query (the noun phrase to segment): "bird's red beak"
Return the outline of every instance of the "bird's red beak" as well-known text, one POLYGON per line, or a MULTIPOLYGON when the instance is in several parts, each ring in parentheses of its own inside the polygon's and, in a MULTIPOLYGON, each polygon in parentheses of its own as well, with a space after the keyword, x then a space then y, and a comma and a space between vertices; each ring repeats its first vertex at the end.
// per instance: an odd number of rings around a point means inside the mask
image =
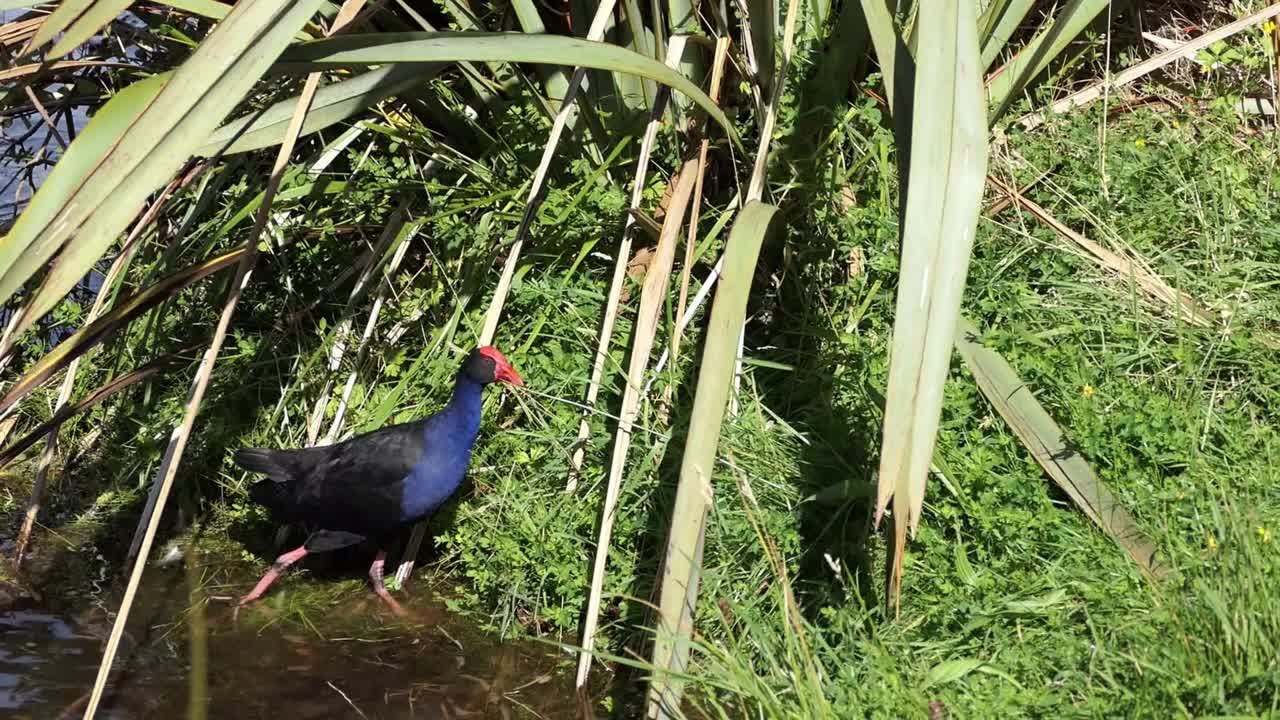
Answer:
POLYGON ((478 349, 479 353, 493 361, 494 365, 494 381, 503 382, 519 387, 524 385, 523 380, 503 355, 495 347, 487 346, 478 349))
POLYGON ((508 364, 497 365, 495 372, 495 379, 500 382, 504 382, 519 387, 523 386, 524 384, 522 379, 512 366, 508 364))

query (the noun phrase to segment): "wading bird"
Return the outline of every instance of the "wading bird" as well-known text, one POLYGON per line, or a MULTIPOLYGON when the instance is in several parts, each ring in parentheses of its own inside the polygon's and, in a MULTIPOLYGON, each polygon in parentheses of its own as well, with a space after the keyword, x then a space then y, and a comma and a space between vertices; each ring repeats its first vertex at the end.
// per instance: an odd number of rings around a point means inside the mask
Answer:
POLYGON ((330 551, 371 540, 378 550, 369 572, 375 593, 398 614, 405 613, 384 587, 383 570, 387 546, 404 529, 428 517, 456 491, 464 477, 481 421, 481 394, 484 386, 497 381, 522 386, 522 379, 497 348, 480 347, 468 355, 457 374, 452 398, 442 410, 422 420, 387 427, 329 446, 281 450, 246 448, 235 451, 234 460, 243 468, 269 476, 249 487, 252 499, 268 508, 274 520, 283 523, 298 523, 315 528, 303 545, 278 557, 252 591, 239 600, 240 607, 259 599, 282 572, 308 554, 330 551))

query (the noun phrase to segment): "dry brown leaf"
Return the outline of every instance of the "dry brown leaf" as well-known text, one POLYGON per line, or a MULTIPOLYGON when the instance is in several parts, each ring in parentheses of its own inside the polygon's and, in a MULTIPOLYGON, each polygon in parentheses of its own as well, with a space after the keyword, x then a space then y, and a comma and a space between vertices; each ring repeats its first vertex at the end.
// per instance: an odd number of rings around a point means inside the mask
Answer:
POLYGON ((988 182, 1053 230, 1061 237, 1070 241, 1101 266, 1124 278, 1131 278, 1140 290, 1163 306, 1170 308, 1186 322, 1202 327, 1212 327, 1215 323, 1213 315, 1190 295, 1174 288, 1140 261, 1112 251, 1089 239, 1060 221, 1041 206, 1013 190, 1000 179, 989 175, 988 182))

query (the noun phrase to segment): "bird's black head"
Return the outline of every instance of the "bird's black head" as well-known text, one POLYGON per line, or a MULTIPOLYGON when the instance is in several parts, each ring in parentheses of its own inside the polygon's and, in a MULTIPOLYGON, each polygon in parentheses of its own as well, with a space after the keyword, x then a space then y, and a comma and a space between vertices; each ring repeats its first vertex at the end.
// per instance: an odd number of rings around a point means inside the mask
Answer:
POLYGON ((516 386, 523 386, 523 381, 499 350, 489 346, 478 348, 470 353, 462 365, 461 372, 467 375, 473 381, 482 384, 489 384, 495 382, 504 382, 516 386))

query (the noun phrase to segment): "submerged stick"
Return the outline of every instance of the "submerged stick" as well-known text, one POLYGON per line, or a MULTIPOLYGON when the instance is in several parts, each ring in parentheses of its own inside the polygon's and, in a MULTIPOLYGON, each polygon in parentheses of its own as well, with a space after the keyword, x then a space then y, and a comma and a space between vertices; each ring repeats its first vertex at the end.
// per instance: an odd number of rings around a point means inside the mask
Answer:
POLYGON ((187 548, 188 556, 185 563, 188 597, 189 675, 188 720, 203 720, 207 719, 209 661, 207 620, 206 615, 206 602, 200 587, 199 568, 199 550, 194 546, 187 548))
MULTIPOLYGON (((223 309, 207 350, 195 374, 180 425, 175 428, 155 478, 156 502, 150 516, 141 519, 147 526, 121 604, 111 631, 83 719, 92 720, 101 701, 111 669, 145 566, 174 479, 233 315, 258 258, 257 243, 267 225, 272 205, 319 83, 321 73, 315 72, 308 75, 293 116, 283 139, 256 218, 223 309)), ((341 29, 366 0, 345 0, 330 34, 341 29)))

